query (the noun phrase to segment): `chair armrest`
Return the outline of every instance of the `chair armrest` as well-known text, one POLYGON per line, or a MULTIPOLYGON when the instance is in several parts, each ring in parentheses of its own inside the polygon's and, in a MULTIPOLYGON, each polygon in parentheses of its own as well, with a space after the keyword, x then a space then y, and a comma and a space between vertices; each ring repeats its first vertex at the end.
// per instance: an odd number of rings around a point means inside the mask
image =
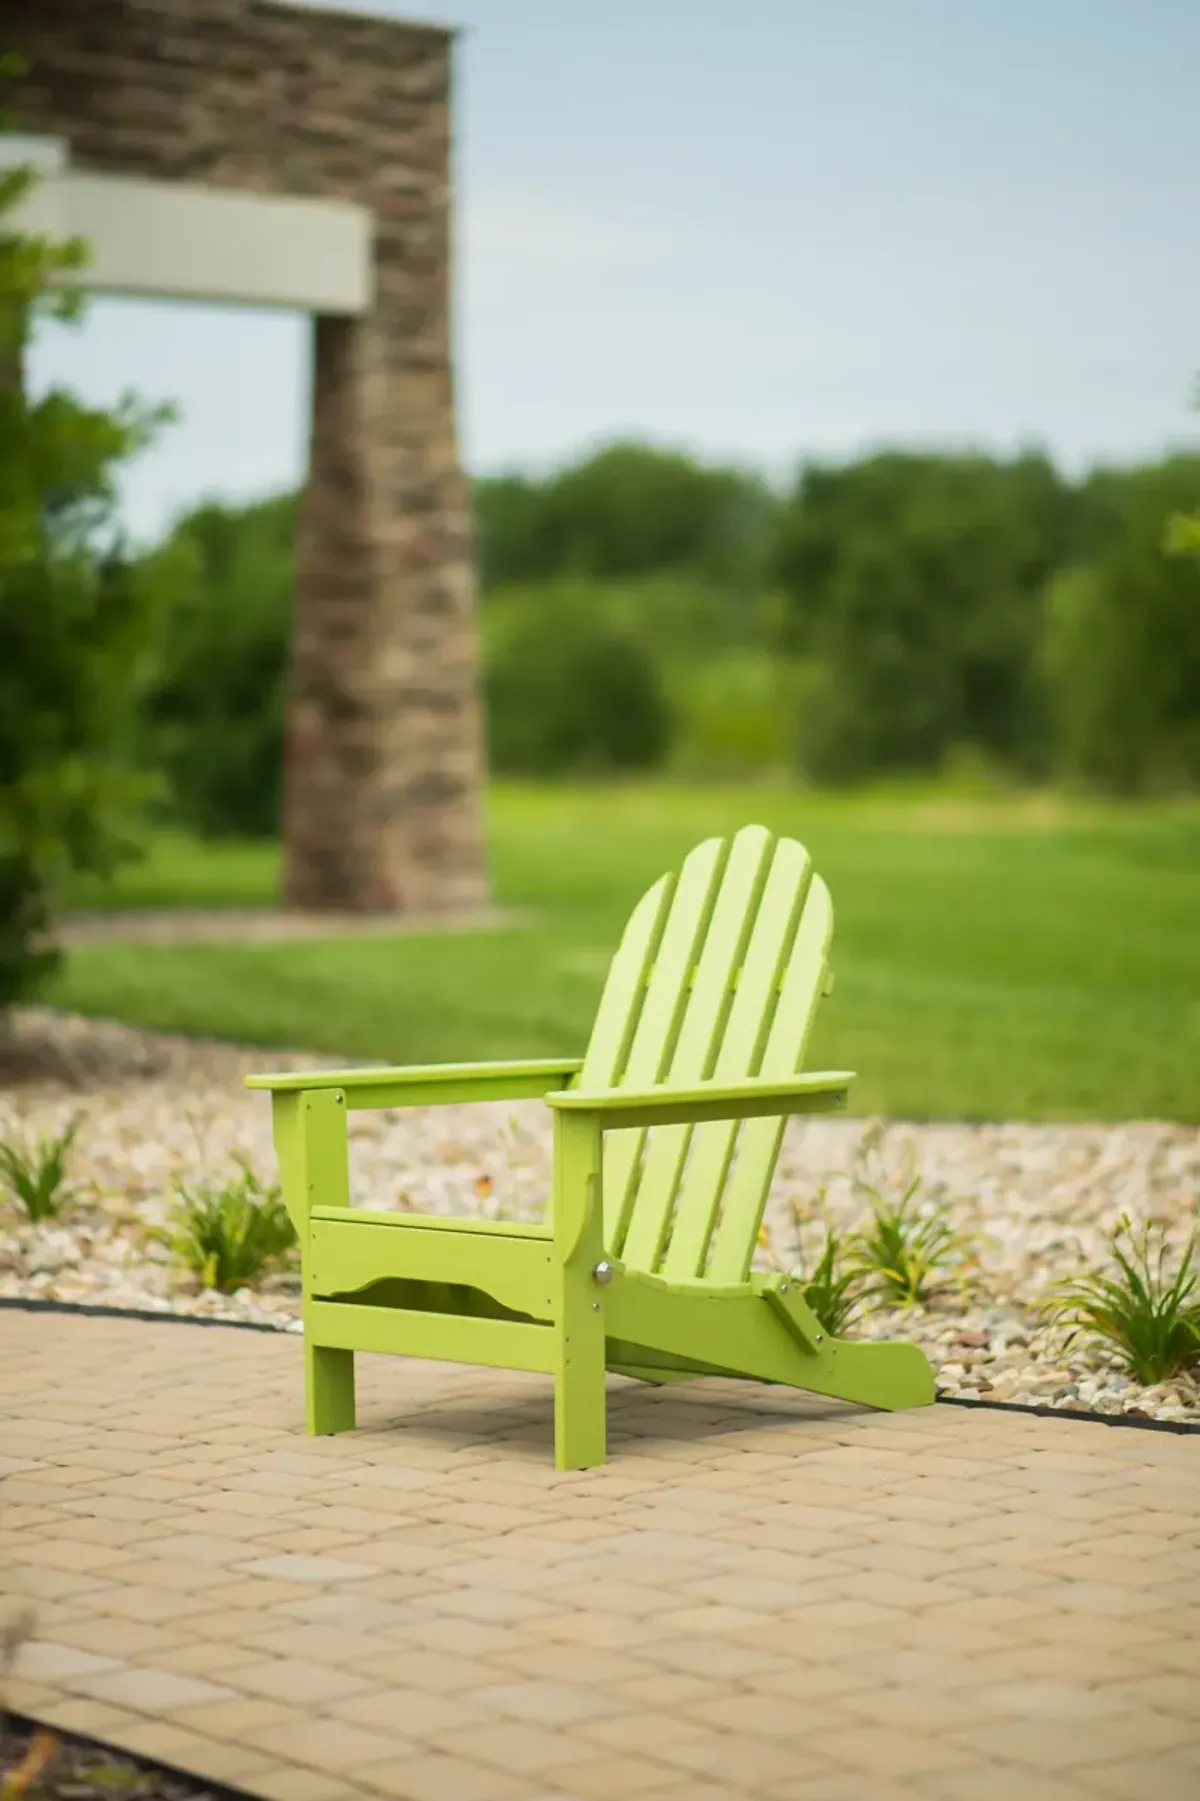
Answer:
POLYGON ((336 1089, 344 1093, 346 1109, 361 1110, 544 1097, 548 1089, 575 1076, 581 1067, 580 1058, 489 1063, 253 1074, 244 1079, 247 1089, 268 1091, 275 1095, 336 1089))
POLYGON ((549 1092, 544 1097, 548 1105, 564 1113, 578 1113, 594 1118, 602 1131, 721 1120, 728 1121, 838 1110, 845 1104, 854 1075, 850 1072, 826 1072, 797 1075, 787 1079, 753 1078, 734 1083, 703 1082, 689 1087, 665 1087, 644 1091, 621 1088, 583 1092, 576 1090, 549 1092))

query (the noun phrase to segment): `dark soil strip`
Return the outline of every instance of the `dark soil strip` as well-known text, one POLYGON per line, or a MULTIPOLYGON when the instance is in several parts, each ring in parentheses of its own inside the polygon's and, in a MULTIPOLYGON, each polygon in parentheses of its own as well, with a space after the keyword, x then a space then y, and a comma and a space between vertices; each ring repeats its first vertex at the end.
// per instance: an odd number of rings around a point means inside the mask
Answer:
MULTIPOLYGON (((0 1299, 0 1309, 102 1318, 128 1319, 157 1324, 163 1323, 222 1328, 292 1336, 279 1327, 260 1322, 199 1317, 168 1311, 161 1312, 92 1304, 15 1297, 0 1299)), ((938 1393, 936 1399, 939 1404, 1012 1413, 1183 1435, 1200 1435, 1200 1422, 1162 1420, 1139 1414, 1111 1414, 1079 1408, 1068 1409, 1030 1403, 1012 1403, 938 1393)))
POLYGON ((0 1791, 38 1737, 54 1741, 53 1755, 23 1792, 25 1801, 257 1801, 250 1792, 193 1776, 182 1770, 122 1751, 97 1739, 66 1732, 24 1714, 7 1711, 0 1718, 0 1791))
POLYGON ((1138 1414, 1113 1414, 1079 1408, 1058 1408, 1040 1404, 1003 1402, 977 1398, 938 1394, 937 1399, 940 1404, 1010 1413, 1019 1413, 1042 1418, 1063 1419, 1115 1427, 1188 1435, 1200 1434, 1200 1422, 1165 1420, 1138 1414))
POLYGON ((0 1301, 0 1308, 26 1312, 130 1320, 159 1324, 163 1323, 223 1328, 273 1334, 277 1336, 287 1335, 284 1328, 261 1322, 244 1320, 228 1320, 183 1314, 170 1310, 160 1312, 150 1309, 138 1309, 90 1303, 71 1303, 62 1301, 21 1297, 2 1297, 0 1301))

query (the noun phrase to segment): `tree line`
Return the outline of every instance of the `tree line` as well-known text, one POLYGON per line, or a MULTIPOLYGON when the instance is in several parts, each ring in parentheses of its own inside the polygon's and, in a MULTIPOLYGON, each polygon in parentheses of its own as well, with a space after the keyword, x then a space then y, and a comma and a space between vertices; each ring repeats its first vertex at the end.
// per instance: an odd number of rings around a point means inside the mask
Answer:
MULTIPOLYGON (((639 443, 613 444, 540 479, 511 473, 475 483, 484 681, 492 768, 498 773, 547 777, 663 768, 707 777, 779 769, 826 784, 940 770, 966 756, 1016 780, 1073 782, 1128 795, 1200 785, 1200 561, 1170 553, 1168 523, 1200 494, 1200 456, 1175 456, 1144 467, 1100 469, 1071 482, 1044 456, 888 451, 843 465, 808 464, 782 494, 754 474, 639 443)), ((186 515, 141 567, 143 583, 171 589, 140 711, 145 760, 164 772, 179 817, 205 832, 271 832, 277 823, 295 508, 290 494, 240 507, 209 502, 186 515)))

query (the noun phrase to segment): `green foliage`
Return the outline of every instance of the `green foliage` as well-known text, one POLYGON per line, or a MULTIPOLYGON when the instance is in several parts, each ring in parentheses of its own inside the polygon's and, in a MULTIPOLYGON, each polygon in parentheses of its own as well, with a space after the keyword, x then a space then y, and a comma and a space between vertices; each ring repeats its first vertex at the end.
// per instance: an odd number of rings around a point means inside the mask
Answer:
POLYGON ((31 1222, 38 1223, 59 1217, 68 1192, 64 1189, 68 1157, 84 1117, 83 1111, 76 1111, 58 1134, 44 1134, 35 1141, 0 1140, 0 1182, 10 1198, 21 1206, 31 1222))
POLYGON ((116 476, 124 463, 146 445, 166 414, 128 401, 113 412, 90 408, 57 389, 33 401, 21 382, 23 356, 35 328, 44 320, 69 321, 80 316, 80 295, 62 284, 85 260, 80 244, 56 245, 23 231, 13 213, 34 184, 28 169, 0 172, 0 1012, 36 991, 56 963, 47 941, 58 886, 73 868, 109 872, 134 846, 133 830, 151 785, 132 772, 135 701, 141 661, 160 594, 123 553, 115 522, 116 476))
POLYGON ((480 585, 485 594, 506 586, 518 586, 563 574, 563 564, 548 533, 542 483, 517 472, 483 479, 474 484, 473 495, 477 566, 480 585))
POLYGON ((1110 718, 1107 692, 1115 647, 1110 639, 1110 618, 1100 603, 1096 576, 1090 568, 1075 567, 1062 570, 1049 582, 1044 600, 1041 639, 1038 648, 1038 659, 1051 714, 1056 772, 1071 780, 1099 779, 1106 763, 1111 771, 1113 753, 1109 743, 1110 718))
POLYGON ((826 1332, 833 1336, 840 1336, 853 1327, 860 1313, 863 1299, 863 1273, 847 1259, 847 1244, 833 1228, 828 1228, 820 1255, 807 1273, 801 1267, 793 1273, 802 1284, 804 1299, 826 1332))
POLYGON ((1063 572, 1050 586, 1045 610, 1042 659, 1053 708, 1058 760, 1063 773, 1113 792, 1135 794, 1156 787, 1194 787, 1200 780, 1200 561, 1164 554, 1163 521, 1172 507, 1184 504, 1200 487, 1200 459, 1177 458, 1108 484, 1105 495, 1106 529, 1087 567, 1063 572))
POLYGON ((739 470, 706 467, 684 453, 628 442, 612 444, 540 482, 515 474, 478 482, 475 491, 479 563, 483 590, 571 575, 603 582, 664 573, 687 574, 712 585, 752 595, 760 590, 764 562, 773 536, 777 502, 762 479, 739 470))
POLYGON ((247 1163, 241 1161, 239 1175, 222 1184, 208 1183, 192 1188, 180 1183, 168 1241, 179 1263, 204 1288, 227 1294, 249 1285, 284 1263, 296 1244, 296 1237, 278 1186, 264 1187, 247 1163))
POLYGON ((1181 513, 1173 514, 1168 523, 1166 538, 1166 550, 1171 555, 1200 554, 1200 513, 1181 513))
POLYGON ((653 767, 667 758, 690 777, 729 776, 790 765, 794 730, 790 670, 763 649, 762 607, 682 576, 605 582, 564 578, 496 591, 485 598, 482 614, 486 690, 492 734, 492 764, 497 773, 563 774, 582 769, 653 767), (640 720, 656 722, 638 733, 642 762, 620 761, 607 747, 618 714, 635 712, 640 720), (570 751, 556 719, 570 697, 583 745, 570 751), (554 675, 555 700, 541 732, 529 709, 542 707, 543 670, 554 675), (622 666, 612 673, 607 658, 593 660, 590 644, 622 642, 622 666), (514 728, 522 741, 538 741, 538 761, 513 758, 514 728), (596 716, 602 703, 615 716, 608 723, 596 716))
POLYGON ((802 765, 817 779, 850 779, 883 769, 933 770, 953 744, 971 742, 1016 765, 1035 756, 1037 699, 1028 684, 1042 588, 1073 547, 1077 526, 1071 493, 1044 457, 1029 455, 1007 465, 979 456, 928 456, 887 453, 846 468, 807 467, 781 520, 769 570, 790 604, 784 622, 784 646, 813 666, 814 686, 800 721, 802 765))
POLYGON ((677 729, 671 762, 676 770, 692 779, 728 778, 764 772, 788 772, 794 763, 797 726, 797 697, 801 690, 797 670, 761 648, 737 649, 669 669, 677 729))
POLYGON ((1128 1217, 1123 1217, 1109 1238, 1113 1272, 1086 1274, 1055 1285, 1044 1299, 1044 1313, 1071 1328, 1068 1344, 1081 1336, 1115 1350, 1127 1372, 1144 1384, 1156 1384, 1200 1366, 1200 1273, 1193 1267, 1198 1242, 1193 1232, 1172 1275, 1167 1268, 1167 1249, 1162 1232, 1149 1222, 1137 1233, 1128 1217))
POLYGON ((915 1168, 915 1151, 911 1141, 906 1148, 904 1166, 894 1182, 884 1173, 880 1154, 881 1128, 877 1125, 863 1136, 855 1161, 853 1180, 855 1192, 869 1204, 869 1223, 853 1237, 848 1247, 851 1266, 866 1279, 869 1295, 889 1305, 906 1307, 925 1305, 937 1298, 953 1282, 963 1283, 970 1251, 967 1241, 951 1227, 945 1208, 922 1198, 923 1180, 915 1168))
MULTIPOLYGON (((683 577, 658 577, 606 583, 561 577, 489 593, 481 608, 482 655, 493 763, 498 772, 560 775, 657 766, 679 733, 698 748, 695 764, 735 769, 754 760, 763 738, 763 695, 780 674, 761 652, 736 650, 756 687, 743 698, 720 681, 721 653, 761 636, 757 604, 683 577)), ((291 600, 294 499, 285 496, 239 509, 211 503, 182 518, 149 563, 156 584, 172 592, 146 683, 141 732, 144 760, 167 775, 173 820, 208 837, 264 838, 278 829, 291 600)), ((786 762, 790 719, 776 698, 766 726, 774 763, 786 762)))
POLYGON ((770 1227, 765 1221, 757 1234, 759 1247, 767 1253, 773 1267, 788 1275, 802 1290, 804 1298, 826 1332, 837 1336, 852 1326, 859 1315, 864 1297, 863 1271, 848 1261, 846 1240, 825 1222, 826 1186, 819 1186, 807 1207, 792 1199, 787 1205, 792 1238, 790 1249, 780 1257, 770 1227), (821 1251, 814 1257, 807 1251, 805 1240, 812 1229, 819 1226, 822 1233, 821 1251))
POLYGON ((666 757, 671 735, 670 704, 657 667, 645 646, 635 635, 569 593, 537 592, 509 605, 489 632, 485 685, 491 768, 499 772, 528 775, 621 773, 658 767, 666 757))
POLYGON ((185 515, 155 559, 159 581, 171 585, 175 601, 163 618, 143 709, 143 755, 167 777, 176 817, 204 836, 266 837, 278 830, 291 607, 295 498, 283 496, 235 510, 212 502, 185 515))
MULTIPOLYGON (((999 782, 1058 775, 1113 793, 1197 782, 1195 642, 1200 564, 1162 554, 1162 521, 1200 488, 1200 464, 1183 458, 1145 470, 1101 469, 1073 487, 1037 454, 1005 462, 978 455, 879 455, 845 468, 809 467, 785 504, 752 477, 650 447, 619 443, 543 479, 513 474, 475 484, 485 674, 494 769, 554 775, 668 765, 685 778, 722 780, 789 769, 826 784, 975 765, 999 782)), ((151 582, 175 597, 160 635, 143 714, 143 757, 168 777, 175 820, 208 835, 264 836, 278 826, 295 500, 285 496, 237 509, 210 503, 185 518, 151 562, 151 582)))
POLYGON ((920 1206, 917 1201, 918 1184, 914 1183, 897 1202, 879 1197, 874 1204, 869 1225, 853 1240, 852 1253, 857 1267, 871 1280, 871 1292, 888 1304, 907 1307, 927 1304, 947 1287, 964 1248, 942 1211, 920 1206))

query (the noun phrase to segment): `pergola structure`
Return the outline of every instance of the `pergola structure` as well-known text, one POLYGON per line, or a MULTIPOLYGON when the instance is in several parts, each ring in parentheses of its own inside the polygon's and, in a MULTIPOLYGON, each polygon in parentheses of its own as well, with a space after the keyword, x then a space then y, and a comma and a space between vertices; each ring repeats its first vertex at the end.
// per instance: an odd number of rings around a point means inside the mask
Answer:
POLYGON ((458 457, 449 337, 451 32, 432 27, 267 0, 8 0, 0 50, 16 50, 30 70, 13 91, 21 156, 40 164, 44 178, 27 205, 32 225, 90 240, 89 289, 302 309, 312 315, 312 411, 308 477, 299 517, 284 795, 285 899, 297 908, 430 914, 474 911, 487 899, 480 806, 482 763, 469 492, 458 457))

